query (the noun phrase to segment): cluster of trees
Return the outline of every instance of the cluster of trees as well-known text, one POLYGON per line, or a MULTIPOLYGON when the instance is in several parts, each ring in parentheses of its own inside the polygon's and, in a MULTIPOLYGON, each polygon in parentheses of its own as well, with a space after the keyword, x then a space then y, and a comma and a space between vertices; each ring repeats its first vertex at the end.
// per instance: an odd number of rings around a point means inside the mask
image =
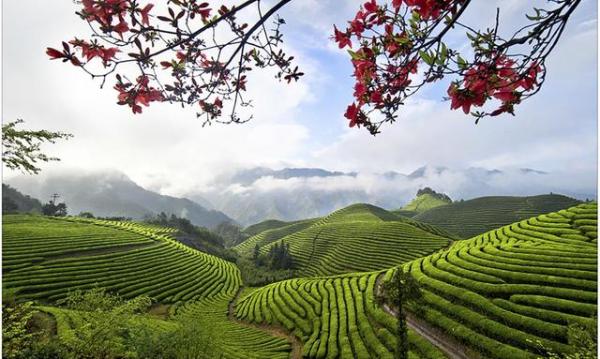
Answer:
POLYGON ((419 189, 417 192, 417 197, 421 196, 422 195, 428 194, 434 197, 447 202, 452 202, 451 198, 447 195, 443 193, 439 193, 429 187, 424 187, 426 188, 419 189))
POLYGON ((264 255, 260 253, 260 248, 258 244, 255 246, 253 256, 254 263, 258 266, 265 266, 270 269, 277 270, 283 269, 284 270, 292 269, 294 264, 292 254, 291 256, 289 244, 282 241, 281 243, 276 243, 270 248, 268 253, 264 255))
POLYGON ((212 232, 218 235, 223 239, 223 243, 225 247, 232 247, 245 241, 250 236, 244 233, 243 233, 241 228, 237 225, 233 223, 225 221, 221 223, 211 230, 212 232))
POLYGON ((142 296, 126 300, 101 288, 95 288, 85 292, 79 291, 72 292, 60 303, 65 308, 75 311, 82 319, 70 321, 68 331, 58 336, 54 335, 56 323, 52 317, 36 309, 32 302, 17 303, 12 294, 4 294, 2 306, 2 342, 3 359, 65 359, 98 358, 109 359, 162 358, 166 359, 189 358, 207 359, 218 357, 218 339, 212 336, 208 324, 197 318, 191 319, 183 317, 172 318, 174 325, 167 329, 159 329, 147 324, 153 319, 148 313, 152 303, 150 298, 142 296))
POLYGON ((196 249, 219 257, 235 263, 238 259, 238 255, 232 250, 225 247, 223 238, 217 234, 212 232, 206 228, 193 225, 189 219, 176 216, 175 214, 167 214, 163 212, 153 217, 149 217, 145 219, 146 223, 167 227, 175 228, 179 231, 175 234, 175 238, 182 243, 188 246, 196 249))
POLYGON ((65 203, 63 202, 59 203, 55 203, 54 199, 50 201, 42 206, 42 214, 48 216, 52 216, 63 217, 67 215, 67 207, 65 203))

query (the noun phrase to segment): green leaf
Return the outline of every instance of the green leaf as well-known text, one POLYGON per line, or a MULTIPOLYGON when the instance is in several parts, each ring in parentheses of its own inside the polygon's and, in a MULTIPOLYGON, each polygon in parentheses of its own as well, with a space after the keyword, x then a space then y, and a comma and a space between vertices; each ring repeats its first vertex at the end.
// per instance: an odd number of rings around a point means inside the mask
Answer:
POLYGON ((419 54, 420 56, 426 64, 431 65, 433 65, 433 59, 431 55, 428 52, 421 50, 420 49, 419 54))
POLYGON ((458 65, 462 71, 463 70, 466 69, 468 65, 467 61, 459 55, 457 55, 457 61, 458 65))
POLYGON ((444 43, 441 43, 441 49, 439 55, 440 55, 438 59, 437 63, 442 66, 445 64, 448 54, 448 49, 444 43))
POLYGON ((355 60, 360 59, 360 55, 353 51, 349 49, 347 51, 350 55, 353 60, 355 60))

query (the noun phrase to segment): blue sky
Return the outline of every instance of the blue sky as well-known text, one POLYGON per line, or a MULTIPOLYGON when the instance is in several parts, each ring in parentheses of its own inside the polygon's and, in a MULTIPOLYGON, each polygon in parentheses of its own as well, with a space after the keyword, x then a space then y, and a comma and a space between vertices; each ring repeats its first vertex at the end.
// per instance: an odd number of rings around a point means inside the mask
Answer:
MULTIPOLYGON (((442 101, 448 81, 425 91, 402 110, 400 122, 384 128, 381 135, 372 138, 366 131, 348 128, 343 114, 352 97, 352 69, 346 53, 329 40, 334 23, 341 27, 356 11, 361 1, 321 0, 295 0, 281 13, 288 23, 284 29, 287 50, 295 55, 306 75, 301 82, 291 85, 277 83, 268 72, 251 77, 249 92, 255 100, 254 119, 250 124, 202 128, 193 111, 163 104, 145 110, 143 116, 132 116, 128 108, 117 106, 115 92, 108 85, 105 90, 73 67, 49 61, 44 53, 46 46, 57 46, 62 40, 87 33, 85 25, 74 15, 75 5, 70 1, 46 1, 24 0, 3 2, 3 119, 23 118, 29 126, 72 132, 75 136, 72 140, 48 148, 49 152, 62 158, 62 162, 44 166, 46 172, 74 170, 79 171, 114 170, 123 172, 142 185, 169 194, 184 194, 208 185, 220 173, 261 165, 273 167, 302 166, 361 172, 411 171, 422 165, 454 167, 515 168, 529 167, 555 173, 575 185, 595 190, 597 165, 597 1, 584 0, 575 13, 560 44, 548 60, 549 78, 540 94, 517 108, 517 115, 487 119, 475 127, 473 119, 457 111, 449 111, 449 103, 442 101)), ((485 0, 474 2, 465 15, 465 22, 484 27, 494 17, 496 5, 502 7, 501 24, 503 31, 509 31, 524 20, 524 12, 530 10, 532 3, 519 0, 485 0)), ((448 40, 459 47, 463 40, 462 33, 448 40)), ((8 177, 16 174, 6 171, 8 177)))

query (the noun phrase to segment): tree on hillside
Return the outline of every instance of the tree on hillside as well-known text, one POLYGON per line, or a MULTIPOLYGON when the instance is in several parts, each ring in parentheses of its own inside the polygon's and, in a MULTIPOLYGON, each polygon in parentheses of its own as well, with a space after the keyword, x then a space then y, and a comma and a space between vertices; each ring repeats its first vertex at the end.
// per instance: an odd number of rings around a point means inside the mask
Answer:
POLYGON ((62 217, 67 215, 67 207, 65 203, 57 203, 56 201, 59 196, 58 194, 53 194, 50 199, 48 203, 44 204, 42 207, 42 214, 48 216, 53 216, 62 217))
MULTIPOLYGON (((408 302, 417 300, 421 298, 422 294, 417 282, 410 273, 406 272, 402 267, 395 271, 391 280, 383 283, 382 288, 388 299, 393 305, 396 311, 396 317, 398 321, 397 333, 398 339, 394 357, 397 359, 408 359, 408 329, 406 319, 405 307, 408 302)), ((380 297, 380 300, 384 300, 384 297, 380 297)))
MULTIPOLYGON (((524 16, 520 27, 507 36, 500 35, 507 29, 500 29, 499 8, 495 21, 482 30, 462 21, 462 16, 473 2, 469 0, 367 0, 345 28, 333 27, 332 37, 341 49, 346 48, 354 69, 354 100, 344 113, 351 126, 365 127, 372 135, 378 133, 382 124, 396 121, 401 105, 423 87, 450 78, 447 91, 451 109, 460 109, 476 118, 475 123, 484 117, 514 112, 515 106, 539 92, 546 77, 546 59, 558 43, 573 12, 582 0, 545 0, 545 6, 537 7, 524 16), (460 51, 447 46, 448 36, 466 33, 466 49, 460 51)), ((132 113, 139 113, 153 102, 166 102, 194 107, 205 122, 241 123, 251 119, 239 117, 238 108, 252 105, 246 94, 248 74, 257 69, 274 68, 278 79, 288 82, 297 81, 303 74, 293 63, 294 57, 284 53, 281 28, 286 22, 276 14, 292 0, 278 0, 265 8, 262 0, 246 0, 233 7, 217 6, 215 2, 198 2, 194 0, 169 0, 164 7, 145 0, 82 0, 76 14, 90 26, 92 33, 88 39, 74 38, 62 43, 62 48, 46 48, 48 57, 72 64, 101 81, 101 88, 109 79, 117 93, 117 104, 130 107, 132 113), (239 19, 253 17, 248 24, 239 19)))
POLYGON ((19 119, 18 120, 6 123, 2 125, 2 161, 9 169, 18 170, 30 174, 38 174, 41 170, 38 166, 37 162, 42 162, 59 161, 59 158, 48 156, 41 151, 41 147, 45 142, 54 144, 58 139, 69 139, 73 135, 61 132, 53 132, 45 130, 30 130, 18 129, 17 126, 23 123, 23 120, 19 119))

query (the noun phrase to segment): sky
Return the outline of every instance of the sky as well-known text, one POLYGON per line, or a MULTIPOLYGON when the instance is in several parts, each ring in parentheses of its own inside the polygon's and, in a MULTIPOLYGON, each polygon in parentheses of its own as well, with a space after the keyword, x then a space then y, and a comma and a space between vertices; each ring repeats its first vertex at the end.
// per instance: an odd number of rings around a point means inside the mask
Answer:
MULTIPOLYGON (((532 168, 560 175, 563 182, 595 189, 597 179, 597 1, 586 0, 577 8, 559 44, 547 60, 548 78, 540 93, 518 107, 514 117, 509 115, 483 120, 477 125, 460 111, 450 111, 448 102, 443 100, 448 81, 422 92, 402 108, 399 121, 383 128, 383 132, 374 137, 364 130, 348 127, 343 114, 352 97, 352 69, 347 53, 330 40, 333 24, 343 27, 353 16, 361 2, 354 0, 295 0, 283 9, 285 50, 296 57, 298 65, 307 74, 299 82, 291 85, 277 82, 269 70, 252 76, 248 85, 254 119, 244 125, 215 125, 205 128, 192 110, 162 103, 145 109, 143 114, 134 116, 128 107, 116 105, 116 93, 110 84, 103 89, 86 75, 72 66, 48 60, 45 47, 59 47, 61 41, 88 34, 86 26, 74 13, 78 7, 71 1, 7 0, 2 3, 3 121, 24 118, 27 127, 69 132, 75 138, 45 148, 46 152, 61 158, 61 162, 43 165, 44 172, 112 170, 122 172, 142 186, 165 194, 178 195, 200 191, 223 173, 256 166, 279 167, 317 167, 333 170, 381 173, 389 171, 410 172, 423 165, 457 168, 482 167, 488 169, 532 168)), ((465 13, 464 22, 480 28, 492 24, 497 7, 501 7, 501 31, 508 32, 523 22, 533 2, 517 0, 484 0, 474 2, 465 13)), ((459 48, 464 45, 463 33, 448 38, 449 44, 459 48)), ((5 179, 19 174, 4 169, 5 179)))

